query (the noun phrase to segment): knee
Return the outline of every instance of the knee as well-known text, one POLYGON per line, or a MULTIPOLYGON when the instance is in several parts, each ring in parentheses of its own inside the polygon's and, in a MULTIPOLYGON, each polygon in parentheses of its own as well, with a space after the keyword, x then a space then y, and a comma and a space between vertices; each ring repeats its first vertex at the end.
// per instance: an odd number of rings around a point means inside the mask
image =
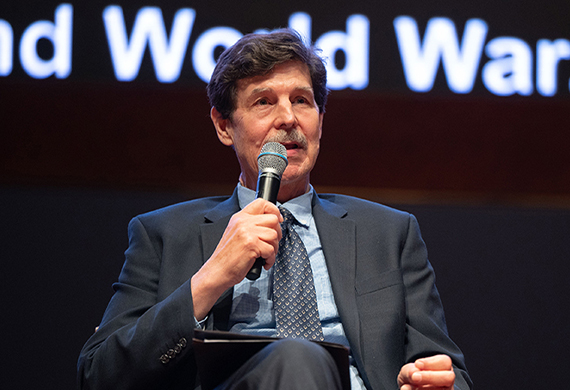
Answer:
POLYGON ((289 338, 285 339, 282 339, 275 342, 270 345, 271 349, 277 351, 281 354, 294 356, 305 355, 320 354, 324 349, 316 343, 303 339, 294 339, 289 338))
POLYGON ((219 388, 228 389, 277 389, 282 390, 303 389, 328 390, 341 388, 340 374, 332 357, 329 352, 316 343, 305 340, 295 339, 283 339, 271 343, 256 354, 250 359, 219 388))
POLYGON ((340 383, 340 374, 334 360, 328 351, 316 343, 310 341, 299 339, 282 339, 271 344, 268 348, 269 359, 274 361, 276 369, 273 373, 273 378, 278 382, 286 386, 274 386, 274 388, 285 389, 298 389, 302 388, 319 389, 339 389, 342 387, 340 383))
POLYGON ((310 370, 328 367, 336 367, 332 356, 322 347, 316 343, 302 339, 282 339, 271 344, 267 352, 278 357, 283 363, 292 368, 310 370))

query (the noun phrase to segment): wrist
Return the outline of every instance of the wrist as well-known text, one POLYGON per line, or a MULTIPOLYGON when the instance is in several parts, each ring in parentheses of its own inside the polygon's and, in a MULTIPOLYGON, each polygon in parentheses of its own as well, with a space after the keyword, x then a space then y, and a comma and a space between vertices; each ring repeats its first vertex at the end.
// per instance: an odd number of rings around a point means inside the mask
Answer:
POLYGON ((222 294, 225 291, 229 288, 219 282, 214 276, 209 274, 201 269, 191 278, 191 290, 193 305, 195 319, 200 322, 203 321, 217 300, 222 294))

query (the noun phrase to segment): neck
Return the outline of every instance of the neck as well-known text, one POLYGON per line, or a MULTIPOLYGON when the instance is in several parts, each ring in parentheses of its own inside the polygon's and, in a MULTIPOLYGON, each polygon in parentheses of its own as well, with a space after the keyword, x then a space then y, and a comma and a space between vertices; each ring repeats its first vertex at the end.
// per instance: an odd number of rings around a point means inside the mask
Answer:
MULTIPOLYGON (((308 192, 310 188, 310 182, 308 176, 300 180, 293 182, 290 181, 286 182, 282 180, 277 198, 277 202, 284 203, 292 199, 302 195, 308 192)), ((239 181, 241 185, 254 191, 256 191, 257 182, 249 181, 245 179, 243 173, 239 176, 239 181)))
POLYGON ((282 184, 279 191, 277 199, 280 203, 284 203, 288 201, 304 194, 308 192, 310 187, 308 178, 298 183, 280 183, 282 184))

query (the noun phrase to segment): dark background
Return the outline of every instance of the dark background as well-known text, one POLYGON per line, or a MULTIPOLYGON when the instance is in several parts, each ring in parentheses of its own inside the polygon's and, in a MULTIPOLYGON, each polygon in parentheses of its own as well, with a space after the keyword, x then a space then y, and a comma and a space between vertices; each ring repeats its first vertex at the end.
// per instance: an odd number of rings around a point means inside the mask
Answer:
MULTIPOLYGON (((538 95, 498 98, 484 89, 479 76, 472 94, 456 95, 448 90, 441 68, 433 91, 420 95, 407 90, 391 21, 398 15, 413 15, 422 30, 429 19, 438 15, 453 18, 460 32, 466 20, 477 16, 489 23, 489 38, 514 35, 534 47, 538 39, 570 39, 570 4, 561 2, 502 1, 490 2, 438 1, 436 5, 418 1, 392 1, 377 3, 331 1, 323 10, 317 2, 266 3, 158 1, 152 4, 121 0, 128 24, 143 5, 161 6, 167 25, 178 7, 192 7, 197 14, 190 42, 208 28, 218 25, 235 27, 244 33, 262 27, 285 26, 290 13, 304 11, 313 17, 313 39, 332 29, 344 30, 346 17, 357 12, 369 17, 371 29, 370 87, 362 91, 333 91, 327 108, 321 152, 312 180, 318 192, 342 192, 378 201, 416 214, 436 272, 451 335, 465 353, 469 370, 478 389, 542 389, 565 386, 564 367, 569 349, 567 276, 570 269, 570 160, 567 155, 570 103, 568 63, 559 65, 559 94, 549 99, 538 95)), ((2 291, 2 349, 4 358, 0 370, 0 388, 73 389, 78 352, 100 320, 122 264, 127 243, 126 228, 131 217, 168 204, 210 194, 231 193, 239 172, 233 152, 219 143, 208 117, 209 106, 204 92, 205 84, 195 77, 188 55, 179 81, 169 85, 157 83, 147 52, 139 77, 131 83, 115 82, 100 14, 108 2, 89 1, 74 5, 73 71, 68 79, 33 80, 21 69, 17 53, 19 40, 27 25, 41 19, 52 20, 57 1, 10 1, 0 4, 0 18, 8 21, 14 29, 14 69, 9 76, 0 78, 0 284, 2 291)))

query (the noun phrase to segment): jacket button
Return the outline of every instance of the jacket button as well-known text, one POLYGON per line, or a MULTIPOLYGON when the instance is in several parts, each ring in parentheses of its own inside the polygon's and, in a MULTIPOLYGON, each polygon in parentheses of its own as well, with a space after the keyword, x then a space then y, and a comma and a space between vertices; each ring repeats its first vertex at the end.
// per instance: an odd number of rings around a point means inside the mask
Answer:
POLYGON ((165 354, 164 354, 160 357, 160 360, 163 364, 167 364, 170 360, 170 358, 165 354))
POLYGON ((183 348, 186 347, 187 343, 187 341, 184 337, 179 340, 178 345, 183 348))

